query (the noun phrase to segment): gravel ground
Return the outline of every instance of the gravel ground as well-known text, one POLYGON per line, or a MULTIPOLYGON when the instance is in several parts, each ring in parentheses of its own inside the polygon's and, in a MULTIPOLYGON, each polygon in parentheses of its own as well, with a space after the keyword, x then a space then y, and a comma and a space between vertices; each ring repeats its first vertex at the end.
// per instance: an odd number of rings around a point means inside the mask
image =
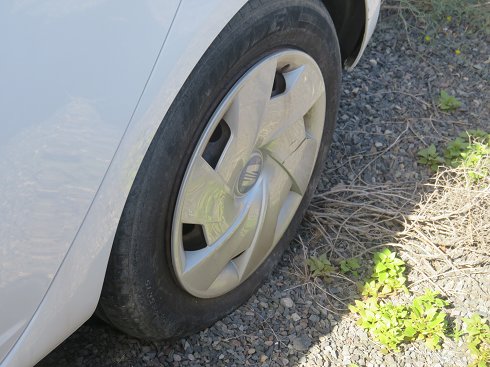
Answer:
MULTIPOLYGON (((333 245, 313 228, 310 214, 305 221, 298 237, 268 282, 242 307, 212 327, 193 336, 170 343, 144 343, 121 334, 93 317, 37 366, 317 366, 347 366, 353 362, 361 366, 466 366, 470 357, 462 344, 447 339, 440 351, 432 351, 417 343, 404 347, 399 354, 382 354, 380 346, 355 324, 355 319, 342 306, 358 297, 353 289, 335 282, 328 283, 323 290, 309 278, 304 265, 304 257, 333 245)), ((319 193, 325 192, 338 185, 408 182, 423 183, 431 177, 428 169, 417 164, 416 151, 430 144, 444 144, 466 129, 479 127, 490 131, 489 88, 490 42, 485 34, 465 35, 461 28, 446 29, 428 43, 415 31, 411 31, 410 42, 397 16, 385 10, 375 35, 359 66, 344 76, 344 87, 337 131, 319 193), (439 112, 434 101, 442 88, 463 102, 463 107, 453 115, 439 112), (462 51, 459 56, 454 53, 458 47, 462 51)), ((488 317, 490 308, 489 278, 490 266, 486 265, 471 277, 438 278, 433 282, 442 289, 449 290, 454 307, 450 311, 453 316, 467 315, 476 312, 488 317)), ((347 256, 359 255, 341 247, 331 250, 347 256)), ((367 248, 380 245, 374 241, 362 244, 367 248)))

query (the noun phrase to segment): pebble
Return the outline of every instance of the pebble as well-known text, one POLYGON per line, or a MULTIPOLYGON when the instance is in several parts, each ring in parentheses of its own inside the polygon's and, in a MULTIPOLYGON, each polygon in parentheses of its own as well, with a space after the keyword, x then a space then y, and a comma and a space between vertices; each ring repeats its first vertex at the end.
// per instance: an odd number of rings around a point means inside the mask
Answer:
POLYGON ((312 343, 311 339, 306 336, 301 336, 299 337, 295 337, 292 341, 292 345, 295 350, 300 351, 304 351, 308 350, 312 343))
POLYGON ((280 299, 280 304, 284 307, 290 309, 288 308, 293 308, 295 304, 294 303, 292 299, 288 297, 287 297, 280 299))
POLYGON ((319 322, 320 321, 320 317, 316 315, 311 315, 309 318, 310 321, 315 324, 319 322))

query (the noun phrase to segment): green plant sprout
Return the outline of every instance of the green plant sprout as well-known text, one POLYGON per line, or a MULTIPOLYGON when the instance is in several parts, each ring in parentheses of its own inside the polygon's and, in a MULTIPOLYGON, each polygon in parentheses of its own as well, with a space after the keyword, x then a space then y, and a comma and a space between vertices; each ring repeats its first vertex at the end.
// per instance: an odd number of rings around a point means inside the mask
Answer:
POLYGON ((439 297, 439 293, 428 290, 426 290, 424 295, 415 298, 410 306, 410 314, 409 319, 405 321, 405 335, 410 338, 415 338, 418 340, 424 340, 427 345, 430 349, 438 349, 441 341, 445 336, 448 328, 447 315, 444 309, 450 303, 439 297))
POLYGON ((362 328, 368 330, 375 339, 386 347, 388 351, 399 351, 400 344, 420 340, 424 341, 430 349, 439 349, 441 341, 445 336, 448 326, 447 319, 447 315, 444 309, 448 304, 448 302, 439 297, 438 293, 427 290, 425 294, 414 299, 412 303, 408 305, 402 304, 395 304, 389 301, 379 301, 373 297, 368 298, 364 301, 355 300, 355 305, 349 305, 350 311, 359 315, 358 325, 362 328))
POLYGON ((340 261, 340 271, 344 274, 348 274, 350 273, 356 277, 360 276, 359 275, 358 270, 362 267, 358 258, 349 258, 351 259, 347 259, 340 261))
POLYGON ((328 279, 328 277, 331 273, 335 271, 335 267, 332 264, 327 258, 326 254, 323 254, 317 257, 311 257, 307 260, 307 264, 311 273, 312 277, 323 277, 324 279, 328 279))
POLYGON ((379 291, 387 284, 392 284, 389 289, 406 289, 404 273, 405 269, 404 262, 388 249, 384 249, 374 254, 373 258, 375 265, 371 279, 365 284, 365 289, 370 289, 365 294, 364 300, 356 300, 354 305, 349 305, 349 310, 358 316, 357 324, 362 328, 368 331, 373 338, 384 346, 386 352, 392 351, 399 352, 401 344, 417 341, 423 341, 431 350, 441 349, 441 343, 445 337, 452 336, 456 341, 465 336, 467 346, 474 358, 470 367, 488 367, 490 363, 490 326, 488 321, 477 314, 463 319, 464 329, 456 326, 450 331, 446 309, 449 305, 448 301, 440 297, 438 292, 427 289, 424 294, 414 298, 411 303, 396 303, 379 297, 379 291))
POLYGON ((471 180, 477 181, 490 175, 490 164, 481 164, 486 160, 490 160, 490 134, 480 130, 470 130, 462 133, 457 138, 450 142, 444 150, 444 159, 439 155, 434 144, 432 144, 428 147, 418 151, 419 163, 430 166, 431 170, 436 171, 438 167, 444 164, 452 168, 461 167, 468 169, 468 174, 471 180))
POLYGON ((397 257, 395 253, 386 248, 381 251, 375 253, 373 257, 374 263, 373 273, 370 279, 365 284, 362 292, 365 297, 364 301, 356 300, 354 305, 349 306, 350 311, 359 315, 358 325, 366 330, 389 351, 399 351, 400 343, 423 340, 430 349, 440 349, 440 344, 447 332, 448 324, 445 309, 449 303, 440 297, 438 293, 428 290, 422 295, 414 298, 411 304, 395 304, 382 298, 402 290, 408 294, 405 275, 405 263, 397 257))
POLYGON ((449 143, 444 152, 445 161, 447 165, 454 168, 461 167, 468 169, 468 175, 472 180, 477 181, 489 175, 489 169, 488 165, 481 165, 484 159, 489 159, 490 155, 490 134, 487 133, 481 130, 472 130, 461 133, 459 137, 449 143))
POLYGON ((438 106, 441 110, 446 111, 452 111, 456 110, 461 107, 462 103, 455 97, 448 94, 446 90, 441 90, 440 95, 438 101, 438 106))
POLYGON ((466 330, 462 333, 467 335, 467 342, 468 348, 475 359, 472 363, 470 367, 486 367, 490 365, 490 326, 488 321, 477 314, 473 314, 470 318, 464 318, 463 321, 466 330))
POLYGON ((362 289, 362 296, 384 297, 390 294, 398 292, 402 290, 408 294, 408 290, 405 285, 406 279, 404 275, 405 269, 405 265, 404 261, 396 257, 396 253, 392 252, 387 248, 374 254, 374 265, 373 272, 370 279, 365 283, 362 289))
POLYGON ((438 155, 436 148, 434 144, 431 144, 429 147, 419 150, 418 155, 419 158, 417 162, 426 165, 427 165, 432 169, 430 170, 436 171, 440 165, 444 164, 444 159, 438 155))

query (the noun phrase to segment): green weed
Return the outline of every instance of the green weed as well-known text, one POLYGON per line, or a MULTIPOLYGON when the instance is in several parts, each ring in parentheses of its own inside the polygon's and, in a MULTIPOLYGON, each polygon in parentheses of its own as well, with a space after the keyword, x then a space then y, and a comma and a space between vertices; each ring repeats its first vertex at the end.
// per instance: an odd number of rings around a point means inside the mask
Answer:
POLYGON ((444 309, 450 303, 438 297, 440 295, 436 292, 426 290, 425 294, 415 298, 410 306, 410 315, 409 319, 405 321, 405 335, 410 338, 415 338, 419 340, 424 340, 430 349, 438 349, 441 341, 446 334, 448 326, 447 321, 447 315, 444 309))
MULTIPOLYGON (((364 300, 355 300, 354 305, 349 305, 349 310, 358 315, 357 324, 371 334, 373 338, 382 344, 389 351, 399 351, 402 344, 417 341, 422 341, 431 349, 439 349, 444 338, 450 336, 457 340, 465 336, 468 348, 475 358, 470 367, 487 367, 490 360, 490 327, 488 321, 477 314, 469 318, 463 319, 464 329, 456 327, 452 330, 449 329, 448 318, 446 311, 449 302, 441 297, 438 292, 427 289, 423 295, 413 298, 412 302, 406 303, 395 303, 384 297, 403 291, 408 294, 405 274, 406 269, 404 261, 397 257, 395 253, 386 248, 373 255, 374 265, 371 276, 364 285, 363 290, 364 300)), ((329 274, 338 270, 328 259, 326 253, 316 257, 311 257, 306 261, 313 277, 322 277, 328 281, 329 274)), ((345 274, 349 273, 358 276, 357 272, 363 267, 359 258, 344 259, 339 263, 341 272, 345 274)), ((481 138, 489 138, 482 132, 472 132, 473 136, 481 138)))
POLYGON ((397 304, 380 298, 404 290, 408 295, 408 290, 406 286, 405 263, 397 257, 395 253, 386 248, 373 255, 374 264, 373 273, 363 288, 364 301, 356 300, 354 305, 349 306, 350 311, 359 315, 358 325, 370 332, 372 336, 389 350, 398 351, 400 343, 423 340, 431 350, 439 348, 440 343, 447 331, 447 315, 444 310, 448 302, 439 297, 439 293, 426 290, 424 295, 414 298, 411 304, 397 304))
POLYGON ((487 367, 490 363, 490 326, 487 320, 477 314, 473 314, 470 318, 464 318, 463 321, 465 328, 464 334, 467 334, 467 344, 470 351, 475 359, 471 365, 475 367, 487 367))
POLYGON ((444 164, 453 168, 460 167, 467 168, 469 177, 473 180, 476 181, 488 176, 490 173, 490 164, 485 163, 490 158, 490 134, 480 130, 470 130, 460 134, 457 138, 450 142, 444 150, 444 158, 439 155, 434 144, 432 144, 428 147, 420 150, 418 153, 418 162, 422 164, 427 165, 435 172, 439 166, 444 164))
POLYGON ((440 165, 444 164, 444 159, 438 155, 437 150, 434 144, 432 144, 428 147, 420 150, 417 154, 419 158, 417 162, 426 165, 428 165, 431 169, 432 171, 436 171, 440 165))
POLYGON ((362 328, 368 330, 372 336, 389 350, 399 351, 399 345, 405 340, 404 329, 404 322, 410 313, 405 305, 395 305, 390 302, 380 302, 375 298, 370 297, 364 301, 355 300, 355 305, 349 305, 350 311, 359 315, 358 325, 362 328))
POLYGON ((327 258, 326 254, 323 254, 317 257, 311 257, 307 260, 307 264, 311 273, 312 277, 321 277, 327 280, 329 275, 336 270, 333 264, 327 258))
POLYGON ((448 145, 444 152, 445 161, 447 165, 454 168, 461 167, 468 169, 468 173, 471 179, 475 181, 479 180, 489 175, 490 169, 486 164, 482 165, 481 162, 482 162, 490 157, 490 134, 487 133, 481 130, 471 130, 460 134, 460 136, 448 144, 448 145))
POLYGON ((461 107, 462 103, 457 98, 453 96, 448 94, 445 90, 441 90, 440 95, 438 101, 438 106, 441 110, 446 111, 452 111, 456 110, 461 107))
POLYGON ((344 274, 348 274, 350 273, 356 277, 360 276, 359 275, 358 270, 362 267, 358 258, 349 258, 351 259, 347 259, 340 261, 340 271, 344 274))
POLYGON ((314 277, 322 277, 328 279, 329 275, 333 272, 339 271, 343 274, 351 274, 357 277, 359 276, 358 270, 362 267, 358 258, 353 258, 341 260, 339 264, 339 269, 327 259, 326 253, 321 255, 317 257, 313 256, 306 260, 308 266, 311 274, 314 277))
POLYGON ((444 309, 448 304, 448 302, 440 298, 438 293, 427 290, 425 294, 414 299, 412 303, 408 305, 402 304, 397 304, 387 301, 380 301, 376 298, 372 297, 368 298, 364 301, 355 300, 355 305, 349 305, 350 311, 359 315, 358 325, 370 332, 372 336, 389 350, 398 351, 400 344, 417 340, 423 340, 429 348, 434 349, 440 348, 440 343, 447 331, 447 315, 444 309))
POLYGON ((405 263, 400 259, 396 257, 396 253, 390 251, 390 250, 386 248, 381 251, 374 254, 374 265, 373 272, 370 279, 365 283, 362 289, 362 296, 383 297, 402 290, 408 293, 408 291, 405 285, 406 279, 404 275, 405 269, 405 263))

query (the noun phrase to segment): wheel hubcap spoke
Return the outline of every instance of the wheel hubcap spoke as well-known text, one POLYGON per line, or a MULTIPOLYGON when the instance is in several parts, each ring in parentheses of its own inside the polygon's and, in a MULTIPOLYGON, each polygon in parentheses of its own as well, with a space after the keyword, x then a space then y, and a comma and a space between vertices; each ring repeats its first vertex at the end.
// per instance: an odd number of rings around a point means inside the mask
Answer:
MULTIPOLYGON (((245 251, 252 241, 259 225, 259 220, 261 205, 260 197, 262 196, 262 191, 260 187, 255 193, 259 200, 250 200, 245 206, 242 211, 231 226, 216 242, 202 250, 196 251, 189 251, 186 256, 186 263, 183 275, 184 280, 190 281, 200 290, 205 291, 215 282, 218 276, 234 257, 245 251)), ((238 274, 236 268, 232 267, 233 272, 227 271, 234 275, 238 281, 238 274)))
POLYGON ((234 199, 231 191, 222 179, 202 157, 198 157, 194 163, 194 168, 189 178, 187 187, 183 194, 183 205, 181 219, 183 223, 192 224, 199 224, 203 226, 206 239, 211 243, 216 241, 232 224, 235 216, 238 210, 238 206, 234 199))
POLYGON ((279 213, 288 194, 291 188, 292 182, 285 170, 276 162, 272 158, 268 158, 265 164, 263 176, 263 193, 260 220, 260 226, 253 241, 248 249, 236 262, 239 269, 241 277, 247 277, 268 254, 273 248, 274 242, 273 242, 278 222, 279 213))
POLYGON ((303 199, 317 158, 325 117, 325 89, 321 71, 311 57, 299 51, 286 50, 277 53, 260 62, 241 78, 224 99, 209 123, 194 152, 183 180, 175 209, 172 231, 171 255, 175 273, 181 286, 194 296, 205 298, 217 297, 232 290, 249 277, 263 262, 271 252, 287 229, 303 199), (193 244, 202 242, 203 246, 184 246, 184 227, 192 234, 193 244))
POLYGON ((306 137, 296 150, 289 155, 282 163, 283 167, 289 174, 294 182, 293 191, 299 194, 303 195, 305 192, 315 164, 316 162, 316 157, 318 149, 318 145, 315 139, 310 137, 306 137))
POLYGON ((306 134, 305 127, 303 119, 300 119, 286 128, 282 130, 280 135, 269 143, 263 149, 271 155, 278 162, 282 163, 291 155, 297 150, 306 138, 306 134))
POLYGON ((303 65, 292 71, 284 74, 287 87, 285 93, 272 98, 267 107, 266 113, 264 114, 263 123, 259 139, 261 145, 265 145, 275 138, 280 134, 282 129, 286 129, 291 125, 302 119, 324 93, 325 89, 323 81, 321 77, 319 78, 317 73, 312 65, 303 65))
POLYGON ((267 144, 264 148, 275 160, 281 164, 291 177, 293 181, 293 191, 303 195, 307 186, 316 160, 317 148, 317 141, 306 132, 304 120, 302 117, 282 132, 276 139, 267 144))
POLYGON ((271 95, 277 63, 276 59, 271 59, 264 63, 262 67, 253 71, 245 78, 244 83, 238 92, 224 118, 230 127, 232 133, 231 140, 222 157, 222 159, 218 164, 217 171, 228 184, 232 186, 241 170, 248 161, 253 150, 254 150, 264 113, 271 95))

